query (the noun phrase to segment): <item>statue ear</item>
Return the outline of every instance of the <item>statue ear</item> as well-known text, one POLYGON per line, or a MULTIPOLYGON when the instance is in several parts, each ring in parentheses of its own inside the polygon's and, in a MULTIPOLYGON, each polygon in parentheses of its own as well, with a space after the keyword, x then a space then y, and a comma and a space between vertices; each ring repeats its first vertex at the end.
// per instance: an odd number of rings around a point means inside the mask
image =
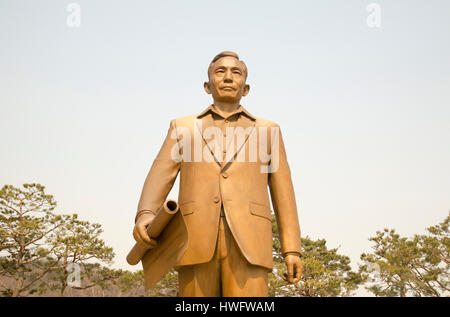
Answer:
POLYGON ((245 96, 249 93, 250 89, 250 85, 246 84, 244 87, 243 91, 243 95, 241 96, 245 96))
POLYGON ((207 94, 211 94, 211 90, 209 84, 209 82, 204 82, 204 89, 207 94))

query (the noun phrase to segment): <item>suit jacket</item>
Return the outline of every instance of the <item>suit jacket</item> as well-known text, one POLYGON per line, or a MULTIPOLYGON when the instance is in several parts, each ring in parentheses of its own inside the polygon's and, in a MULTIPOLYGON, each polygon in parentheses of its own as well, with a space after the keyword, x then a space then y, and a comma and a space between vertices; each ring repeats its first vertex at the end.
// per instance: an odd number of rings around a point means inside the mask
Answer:
POLYGON ((279 126, 271 121, 253 117, 244 108, 245 114, 239 120, 239 124, 246 133, 238 137, 235 129, 235 139, 229 138, 231 145, 225 158, 220 158, 220 148, 214 146, 214 138, 208 128, 214 126, 212 116, 207 110, 201 114, 183 117, 171 121, 168 133, 159 153, 154 161, 145 181, 137 212, 144 210, 156 212, 166 199, 179 172, 180 173, 179 202, 181 212, 188 231, 188 246, 177 266, 197 264, 207 262, 213 258, 217 239, 221 205, 223 204, 225 215, 231 231, 245 258, 252 264, 265 267, 269 269, 273 269, 271 212, 268 190, 269 188, 274 212, 278 225, 283 254, 289 252, 301 252, 300 231, 295 196, 285 150, 279 126), (267 156, 259 155, 264 151, 272 156, 269 161, 267 156), (278 165, 275 161, 274 151, 278 151, 278 165), (267 174, 268 164, 273 164, 267 174), (257 153, 256 158, 249 153, 255 154, 255 146, 257 153), (200 152, 203 159, 198 160, 200 152), (267 145, 262 142, 265 138, 267 145))

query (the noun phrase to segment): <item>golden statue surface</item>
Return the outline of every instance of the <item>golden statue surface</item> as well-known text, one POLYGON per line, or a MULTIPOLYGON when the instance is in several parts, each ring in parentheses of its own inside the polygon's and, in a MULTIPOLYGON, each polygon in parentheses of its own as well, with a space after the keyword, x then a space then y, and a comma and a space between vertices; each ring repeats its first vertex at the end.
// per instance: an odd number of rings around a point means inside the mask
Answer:
POLYGON ((268 273, 273 269, 272 246, 272 216, 270 207, 269 192, 279 231, 282 250, 288 271, 288 280, 292 283, 298 282, 301 274, 301 243, 296 201, 282 136, 279 125, 271 121, 253 116, 240 104, 241 98, 249 93, 250 87, 246 82, 248 72, 245 64, 234 52, 222 52, 213 59, 208 69, 208 81, 204 83, 205 92, 212 95, 214 103, 198 114, 171 120, 167 136, 145 180, 138 207, 133 234, 137 244, 127 259, 135 264, 142 258, 147 288, 152 286, 162 275, 173 267, 178 271, 180 296, 268 296, 268 273), (180 183, 178 201, 165 201, 179 173, 180 183), (161 231, 153 235, 148 233, 156 229, 161 231), (174 215, 166 218, 171 209, 174 215), (166 214, 162 211, 166 205, 166 214))

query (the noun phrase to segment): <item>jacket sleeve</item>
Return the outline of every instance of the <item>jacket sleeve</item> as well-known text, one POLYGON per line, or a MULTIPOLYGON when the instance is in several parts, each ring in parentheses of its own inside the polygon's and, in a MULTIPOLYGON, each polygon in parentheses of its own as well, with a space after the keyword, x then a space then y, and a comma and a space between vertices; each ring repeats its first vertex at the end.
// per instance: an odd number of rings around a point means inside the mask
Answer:
POLYGON ((172 153, 179 152, 178 143, 178 139, 176 131, 176 125, 175 120, 172 120, 169 128, 168 133, 160 150, 152 165, 150 170, 146 178, 142 191, 135 220, 141 211, 149 211, 152 213, 156 213, 165 201, 175 181, 180 169, 180 162, 172 153))
MULTIPOLYGON (((278 166, 274 164, 275 168, 269 172, 269 185, 272 203, 277 221, 283 256, 288 252, 292 252, 301 254, 301 243, 300 230, 295 195, 291 177, 290 169, 287 160, 286 153, 280 128, 277 124, 275 127, 279 132, 274 134, 278 141, 278 148, 277 148, 275 139, 272 143, 272 151, 279 151, 278 152, 278 166)), ((272 153, 272 160, 277 157, 272 153)))

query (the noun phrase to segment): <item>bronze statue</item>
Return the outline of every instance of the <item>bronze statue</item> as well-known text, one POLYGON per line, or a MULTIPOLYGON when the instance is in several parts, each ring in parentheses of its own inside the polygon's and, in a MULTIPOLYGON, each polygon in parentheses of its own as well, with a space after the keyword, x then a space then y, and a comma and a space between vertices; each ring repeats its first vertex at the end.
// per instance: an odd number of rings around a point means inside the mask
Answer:
POLYGON ((154 248, 159 242, 147 236, 147 228, 166 199, 179 172, 180 184, 178 201, 179 209, 187 231, 187 243, 175 267, 179 274, 179 296, 267 296, 268 273, 273 269, 271 212, 268 191, 269 187, 273 207, 279 229, 282 251, 288 270, 288 281, 293 284, 299 281, 301 273, 301 247, 300 232, 294 191, 281 133, 277 124, 271 121, 254 117, 240 103, 241 98, 249 93, 250 88, 246 81, 248 72, 245 64, 234 52, 222 52, 213 59, 208 69, 209 81, 204 83, 204 90, 213 97, 214 103, 199 114, 180 118, 171 121, 167 136, 146 178, 139 203, 133 235, 137 243, 148 248, 154 248))

